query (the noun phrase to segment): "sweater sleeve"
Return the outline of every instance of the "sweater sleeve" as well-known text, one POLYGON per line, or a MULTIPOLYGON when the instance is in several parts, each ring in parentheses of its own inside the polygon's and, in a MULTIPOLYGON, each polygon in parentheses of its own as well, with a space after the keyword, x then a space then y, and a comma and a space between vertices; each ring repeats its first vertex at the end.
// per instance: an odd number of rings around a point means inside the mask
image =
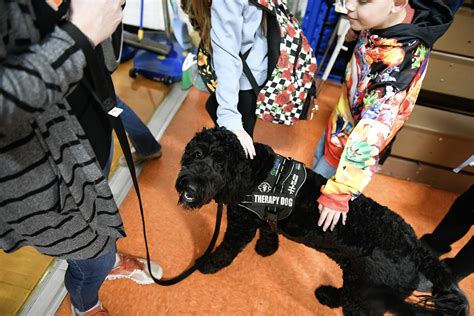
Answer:
MULTIPOLYGON (((329 208, 341 211, 348 211, 348 203, 352 196, 360 194, 370 181, 375 172, 378 159, 379 150, 387 139, 396 117, 399 108, 400 102, 404 98, 405 90, 398 93, 386 92, 393 91, 393 86, 388 86, 374 90, 372 93, 376 99, 374 103, 364 114, 362 118, 354 128, 349 136, 334 177, 329 179, 323 190, 318 202, 329 208)), ((364 100, 364 105, 369 101, 364 100)))
POLYGON ((211 40, 213 64, 217 79, 216 98, 218 103, 217 116, 217 122, 219 126, 223 126, 230 130, 236 130, 243 129, 241 115, 237 108, 240 87, 239 80, 242 75, 243 69, 242 62, 239 55, 242 44, 243 16, 243 12, 246 1, 242 0, 213 0, 211 10, 211 40))
POLYGON ((348 138, 334 177, 328 180, 327 184, 322 189, 318 202, 329 208, 345 212, 349 210, 348 202, 353 197, 359 195, 368 184, 376 170, 379 158, 379 153, 387 143, 387 140, 395 134, 408 117, 413 107, 421 85, 426 64, 424 60, 428 49, 422 44, 417 47, 411 47, 406 53, 405 62, 397 66, 401 71, 395 72, 392 64, 379 70, 377 78, 370 83, 364 95, 363 102, 363 108, 360 121, 355 125, 348 138))
POLYGON ((32 45, 18 54, 12 53, 7 54, 6 58, 0 63, 0 124, 3 128, 20 120, 24 120, 43 111, 47 106, 61 101, 73 85, 81 80, 86 62, 85 57, 80 47, 68 33, 59 27, 55 27, 54 31, 37 44, 32 45))

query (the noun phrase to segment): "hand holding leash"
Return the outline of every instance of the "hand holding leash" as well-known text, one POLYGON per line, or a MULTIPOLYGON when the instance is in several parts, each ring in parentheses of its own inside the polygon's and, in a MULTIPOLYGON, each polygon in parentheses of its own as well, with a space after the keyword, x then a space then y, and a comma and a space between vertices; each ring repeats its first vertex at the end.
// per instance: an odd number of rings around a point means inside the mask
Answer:
POLYGON ((343 212, 342 212, 325 207, 321 204, 319 204, 318 207, 320 215, 320 217, 318 221, 318 226, 324 225, 323 226, 323 231, 326 231, 329 226, 330 226, 331 231, 334 230, 334 229, 338 222, 341 217, 342 217, 342 224, 345 225, 347 217, 347 213, 343 212))
POLYGON ((69 20, 86 35, 95 46, 99 44, 112 35, 122 20, 122 6, 126 0, 71 0, 70 16, 69 20))
POLYGON ((252 159, 253 159, 256 154, 252 138, 250 136, 245 130, 234 130, 236 131, 232 131, 238 138, 245 152, 247 158, 252 159))

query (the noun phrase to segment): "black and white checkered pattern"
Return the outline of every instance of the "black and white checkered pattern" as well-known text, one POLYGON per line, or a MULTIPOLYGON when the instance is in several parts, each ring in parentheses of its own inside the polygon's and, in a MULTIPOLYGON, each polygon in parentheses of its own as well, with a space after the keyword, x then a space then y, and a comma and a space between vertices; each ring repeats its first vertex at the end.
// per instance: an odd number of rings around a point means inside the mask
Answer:
MULTIPOLYGON (((308 97, 308 93, 313 83, 314 71, 311 71, 309 65, 316 64, 316 60, 312 51, 306 52, 302 48, 303 39, 304 35, 298 23, 293 20, 291 15, 287 15, 288 10, 282 1, 278 0, 278 6, 273 7, 280 27, 280 34, 282 39, 280 45, 280 52, 285 51, 289 58, 289 64, 297 68, 291 72, 291 80, 281 78, 282 73, 290 69, 282 69, 277 65, 273 71, 270 78, 260 92, 259 101, 257 102, 256 113, 257 117, 264 119, 270 114, 273 118, 273 123, 279 124, 292 125, 299 119, 302 114, 305 102, 308 97), (295 92, 291 94, 289 102, 285 104, 278 104, 275 102, 278 95, 284 92, 288 93, 288 87, 293 84, 295 92), (294 38, 287 33, 287 28, 292 28, 295 34, 294 38), (294 104, 293 108, 289 112, 282 110, 290 104, 294 104), (303 81, 305 75, 312 79, 304 85, 303 81), (305 97, 301 99, 299 97, 303 91, 305 97)), ((282 58, 280 53, 280 59, 282 58)), ((272 2, 272 0, 267 1, 272 2)))

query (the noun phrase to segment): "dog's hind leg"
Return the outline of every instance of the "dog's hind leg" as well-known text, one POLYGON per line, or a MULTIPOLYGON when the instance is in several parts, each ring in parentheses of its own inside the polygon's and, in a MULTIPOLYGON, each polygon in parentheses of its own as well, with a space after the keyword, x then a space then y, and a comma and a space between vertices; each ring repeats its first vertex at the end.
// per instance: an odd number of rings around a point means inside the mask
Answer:
POLYGON ((278 250, 279 244, 278 238, 278 234, 274 232, 260 228, 260 236, 256 244, 255 249, 258 254, 264 257, 269 256, 273 254, 278 250))
POLYGON ((386 310, 385 305, 383 301, 373 297, 369 294, 371 291, 366 289, 359 286, 354 286, 352 287, 345 284, 341 290, 341 302, 343 310, 343 314, 346 316, 350 316, 354 315, 361 316, 383 316, 386 310))
POLYGON ((359 278, 354 272, 346 266, 343 272, 343 286, 339 288, 327 285, 318 287, 315 292, 316 297, 320 303, 329 307, 332 308, 342 307, 344 315, 370 315, 383 316, 386 309, 383 301, 378 295, 379 287, 373 286, 364 279, 359 278))
POLYGON ((342 288, 338 288, 331 286, 324 285, 317 288, 315 292, 315 296, 321 304, 333 308, 337 308, 343 306, 343 315, 358 315, 356 316, 365 315, 384 315, 383 310, 379 309, 377 306, 370 302, 370 298, 363 295, 364 291, 360 291, 353 287, 344 285, 342 288))
POLYGON ((227 266, 230 265, 235 258, 256 235, 256 231, 260 224, 258 218, 250 212, 237 206, 229 206, 227 208, 227 219, 228 225, 222 243, 208 256, 199 260, 198 262, 199 266, 198 270, 205 274, 214 273, 227 266))

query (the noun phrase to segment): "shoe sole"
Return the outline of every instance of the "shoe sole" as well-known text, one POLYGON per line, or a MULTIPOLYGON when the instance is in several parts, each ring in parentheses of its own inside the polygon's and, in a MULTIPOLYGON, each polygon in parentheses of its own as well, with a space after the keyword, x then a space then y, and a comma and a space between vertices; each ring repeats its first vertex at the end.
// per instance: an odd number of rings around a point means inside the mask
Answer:
MULTIPOLYGON (((108 275, 105 280, 109 280, 111 281, 121 279, 128 279, 140 285, 149 285, 155 283, 153 279, 149 278, 148 280, 144 280, 142 281, 134 279, 132 273, 132 276, 128 275, 124 275, 119 274, 115 275, 108 275)), ((155 269, 156 268, 160 270, 156 273, 158 275, 157 280, 161 279, 163 275, 163 271, 161 267, 157 264, 154 265, 156 265, 155 269)), ((147 262, 145 259, 141 259, 137 258, 136 260, 137 260, 146 266, 147 266, 147 262)))
POLYGON ((132 277, 123 275, 110 275, 112 276, 107 276, 106 279, 107 280, 111 281, 121 279, 128 279, 140 285, 149 285, 155 283, 153 280, 146 281, 148 280, 141 281, 137 280, 132 277))

